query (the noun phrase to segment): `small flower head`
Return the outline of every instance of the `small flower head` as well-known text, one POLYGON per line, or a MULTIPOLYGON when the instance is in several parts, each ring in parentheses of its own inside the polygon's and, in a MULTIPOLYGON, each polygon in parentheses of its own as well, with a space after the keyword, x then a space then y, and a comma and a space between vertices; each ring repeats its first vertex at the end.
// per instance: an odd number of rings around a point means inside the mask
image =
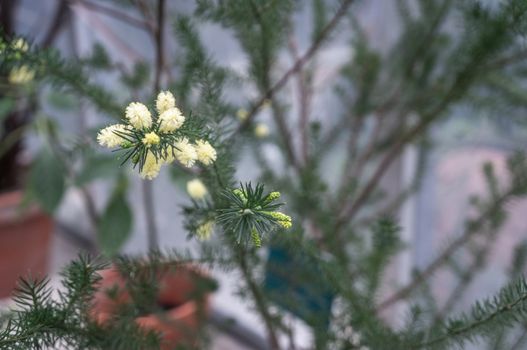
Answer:
POLYGON ((172 148, 171 152, 175 158, 185 167, 192 167, 197 159, 197 154, 195 149, 193 145, 189 143, 188 138, 180 138, 175 144, 172 148))
POLYGON ((148 151, 145 161, 142 168, 140 172, 140 176, 144 179, 152 180, 153 179, 159 174, 162 164, 162 162, 156 158, 156 157, 152 152, 148 151))
POLYGON ((261 242, 262 244, 261 238, 257 230, 253 228, 251 231, 251 238, 253 242, 253 243, 257 248, 261 247, 261 242))
POLYGON ((256 137, 261 139, 266 138, 269 134, 270 133, 269 129, 267 125, 262 123, 258 123, 255 128, 254 131, 254 133, 256 137))
POLYGON ((99 131, 97 138, 98 143, 102 146, 109 148, 114 148, 122 145, 126 140, 118 134, 126 132, 126 125, 122 124, 114 124, 116 125, 111 125, 99 131))
POLYGON ((245 109, 242 108, 237 111, 236 115, 239 121, 240 120, 242 122, 246 120, 248 117, 248 111, 245 109))
POLYGON ((142 140, 142 143, 148 147, 152 147, 150 146, 155 145, 159 144, 160 140, 160 138, 155 132, 151 132, 146 134, 142 140))
POLYGON ((261 109, 265 109, 271 107, 272 103, 273 102, 269 99, 265 99, 262 104, 261 107, 261 109))
POLYGON ((175 108, 176 104, 175 103, 175 99, 172 93, 168 91, 161 91, 158 95, 156 101, 156 107, 157 111, 160 115, 164 113, 166 111, 170 109, 175 108))
POLYGON ((22 38, 17 38, 13 43, 13 48, 14 48, 23 52, 27 52, 29 48, 29 46, 27 42, 22 38))
POLYGON ((9 83, 14 84, 22 85, 32 81, 33 80, 35 75, 35 71, 31 69, 26 65, 14 68, 10 71, 8 79, 9 83))
POLYGON ((202 224, 196 229, 196 235, 198 239, 203 241, 205 240, 209 240, 213 232, 215 221, 213 220, 210 220, 206 221, 202 224))
POLYGON ((270 202, 275 200, 279 199, 281 195, 280 192, 276 191, 274 191, 270 193, 269 194, 266 198, 266 200, 270 202))
POLYGON ((290 221, 278 221, 278 223, 282 228, 286 229, 290 229, 292 226, 292 222, 290 221))
POLYGON ((151 127, 152 123, 152 117, 150 112, 147 107, 143 104, 138 102, 131 102, 126 109, 125 114, 131 125, 137 130, 147 129, 151 127))
POLYGON ((247 201, 247 199, 244 193, 241 189, 237 188, 239 189, 234 189, 233 192, 237 197, 241 199, 243 203, 246 203, 247 201))
POLYGON ((162 133, 170 133, 178 129, 182 126, 185 121, 185 118, 177 107, 166 109, 166 110, 160 114, 159 119, 159 131, 162 133))
POLYGON ((199 200, 204 199, 208 192, 206 187, 201 180, 197 179, 193 179, 193 180, 187 182, 186 188, 188 193, 190 197, 196 200, 199 200))
POLYGON ((217 156, 216 150, 211 146, 209 142, 202 140, 198 140, 195 145, 195 149, 197 154, 197 159, 202 163, 205 165, 209 165, 211 164, 216 160, 217 156))
POLYGON ((283 213, 279 212, 267 212, 267 214, 277 221, 278 225, 279 225, 284 228, 287 229, 291 228, 292 224, 292 221, 291 217, 283 213))

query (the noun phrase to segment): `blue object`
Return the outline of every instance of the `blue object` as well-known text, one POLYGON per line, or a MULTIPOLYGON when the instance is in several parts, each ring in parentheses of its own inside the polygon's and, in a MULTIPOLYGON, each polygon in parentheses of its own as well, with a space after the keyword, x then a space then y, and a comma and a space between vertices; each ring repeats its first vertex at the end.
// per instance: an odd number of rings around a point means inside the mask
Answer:
POLYGON ((313 327, 327 329, 329 322, 334 294, 331 290, 322 270, 318 265, 316 261, 301 253, 291 253, 287 250, 281 247, 275 246, 270 246, 266 269, 264 287, 271 300, 279 306, 302 319, 309 325, 313 327))

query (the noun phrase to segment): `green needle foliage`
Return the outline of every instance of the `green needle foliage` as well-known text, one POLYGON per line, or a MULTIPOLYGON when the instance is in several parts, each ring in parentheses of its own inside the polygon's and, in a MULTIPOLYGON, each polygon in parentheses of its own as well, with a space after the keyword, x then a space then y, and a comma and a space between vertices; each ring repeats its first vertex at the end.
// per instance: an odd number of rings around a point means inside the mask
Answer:
POLYGON ((136 326, 133 317, 123 315, 112 327, 103 327, 94 322, 90 313, 93 295, 96 290, 96 284, 100 279, 98 272, 106 266, 85 256, 81 256, 63 270, 62 281, 63 287, 58 291, 52 289, 49 279, 39 280, 21 279, 16 294, 15 300, 17 307, 13 313, 4 324, 0 333, 0 348, 5 349, 50 349, 61 347, 76 349, 142 349, 159 347, 159 342, 156 334, 147 334, 136 326), (52 293, 58 293, 58 298, 54 297, 52 293))
POLYGON ((264 195, 264 185, 258 184, 254 189, 250 183, 237 189, 224 191, 224 196, 231 205, 227 208, 218 210, 217 222, 222 225, 224 230, 228 235, 232 235, 235 241, 247 245, 251 240, 255 246, 260 247, 263 235, 274 231, 278 228, 291 228, 291 218, 283 213, 276 211, 284 204, 274 202, 280 197, 280 193, 276 192, 272 192, 264 195))

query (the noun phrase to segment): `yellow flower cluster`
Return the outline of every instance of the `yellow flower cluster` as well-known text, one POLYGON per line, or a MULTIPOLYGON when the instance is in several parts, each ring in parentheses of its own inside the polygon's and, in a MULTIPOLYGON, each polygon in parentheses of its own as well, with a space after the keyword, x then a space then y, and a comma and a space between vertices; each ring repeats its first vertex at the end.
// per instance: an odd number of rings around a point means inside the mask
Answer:
POLYGON ((140 176, 144 179, 152 180, 153 179, 159 174, 162 164, 161 160, 157 159, 157 157, 150 151, 148 151, 145 161, 142 168, 140 172, 140 176))
POLYGON ((205 165, 211 165, 217 158, 216 150, 208 141, 199 139, 192 144, 182 131, 177 132, 185 122, 185 118, 176 104, 174 96, 168 91, 163 91, 158 94, 156 101, 156 109, 158 117, 153 116, 147 106, 139 102, 132 102, 125 109, 125 124, 117 124, 106 127, 98 133, 97 140, 100 145, 110 148, 120 147, 132 150, 129 152, 137 152, 132 159, 136 164, 140 159, 139 152, 147 152, 142 162, 140 176, 146 179, 152 179, 157 176, 163 164, 170 164, 176 160, 186 167, 191 167, 198 161, 205 165))
POLYGON ((198 239, 204 241, 204 240, 208 240, 210 239, 214 229, 215 221, 213 220, 209 220, 207 221, 206 221, 202 224, 196 229, 196 235, 198 239))
POLYGON ((279 212, 267 212, 267 214, 274 218, 282 228, 289 229, 292 225, 292 221, 291 217, 283 213, 279 212))
POLYGON ((13 47, 14 48, 23 52, 27 52, 29 49, 29 44, 22 38, 18 38, 12 43, 13 47))
POLYGON ((144 144, 148 147, 159 144, 160 140, 160 138, 155 132, 151 132, 146 134, 142 140, 143 144, 144 144))
POLYGON ((174 96, 168 91, 163 91, 158 94, 156 101, 156 107, 157 111, 160 115, 169 110, 170 109, 175 108, 176 105, 174 96))
POLYGON ((97 139, 98 143, 103 146, 110 148, 120 147, 126 141, 118 134, 125 133, 127 129, 127 126, 123 124, 115 124, 107 127, 98 132, 97 139))
POLYGON ((184 138, 179 139, 172 148, 172 154, 183 166, 188 167, 192 167, 197 159, 197 154, 195 149, 193 145, 189 141, 186 137, 182 137, 184 138))
POLYGON ((262 139, 268 137, 270 133, 269 128, 266 124, 262 123, 258 123, 255 127, 254 132, 255 136, 258 138, 262 139))
POLYGON ((137 130, 149 129, 152 125, 152 117, 150 112, 147 107, 143 104, 138 102, 132 102, 126 107, 125 115, 131 125, 137 130))
POLYGON ((12 68, 9 74, 8 79, 9 83, 17 85, 20 85, 25 84, 32 81, 33 80, 35 75, 35 71, 31 69, 26 65, 23 65, 19 67, 12 68))
POLYGON ((217 157, 216 150, 211 146, 209 142, 202 140, 197 140, 195 146, 196 153, 198 161, 199 161, 205 165, 209 165, 213 163, 216 159, 217 157))
POLYGON ((280 192, 276 191, 272 191, 274 192, 269 193, 266 199, 267 202, 271 202, 280 198, 281 196, 280 192))
MULTIPOLYGON (((15 85, 22 85, 26 84, 30 82, 34 79, 35 75, 35 71, 25 64, 21 66, 12 68, 8 76, 8 83, 15 85)), ((19 52, 14 54, 16 58, 20 58, 20 53, 21 52, 27 52, 29 49, 29 45, 23 38, 19 38, 11 42, 11 47, 19 52)), ((0 53, 3 52, 1 44, 0 46, 0 53)))
POLYGON ((239 120, 243 122, 244 121, 247 119, 249 114, 247 110, 242 108, 237 111, 236 115, 239 120))
POLYGON ((169 133, 174 131, 178 129, 182 126, 185 121, 185 118, 177 107, 172 107, 162 112, 159 117, 159 131, 162 133, 169 133))
POLYGON ((198 179, 195 179, 188 181, 186 187, 188 193, 190 197, 196 200, 200 200, 204 198, 207 195, 208 191, 206 187, 202 182, 202 181, 198 179))

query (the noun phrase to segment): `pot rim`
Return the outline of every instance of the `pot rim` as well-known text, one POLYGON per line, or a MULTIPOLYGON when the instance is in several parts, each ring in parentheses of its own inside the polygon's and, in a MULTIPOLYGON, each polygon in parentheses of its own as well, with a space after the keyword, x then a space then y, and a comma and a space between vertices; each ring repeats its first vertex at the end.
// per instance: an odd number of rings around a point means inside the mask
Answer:
MULTIPOLYGON (((135 318, 136 322, 143 323, 143 321, 154 319, 161 321, 167 320, 168 321, 172 320, 173 321, 182 320, 198 312, 200 308, 197 301, 192 299, 189 299, 163 312, 153 312, 135 318), (165 314, 168 317, 160 317, 165 314)), ((201 277, 206 278, 211 278, 209 273, 201 267, 190 263, 185 263, 177 266, 187 271, 193 272, 201 277)), ((99 273, 103 279, 97 283, 97 288, 101 289, 105 287, 104 282, 104 273, 117 273, 118 278, 124 279, 119 273, 115 265, 112 265, 99 271, 99 273)), ((113 312, 103 311, 96 311, 96 307, 91 310, 96 312, 92 315, 98 320, 109 320, 114 314, 113 312)), ((202 301, 203 306, 202 309, 207 310, 210 304, 210 299, 212 292, 204 294, 202 301)), ((127 299, 120 302, 128 303, 127 299)), ((99 290, 102 294, 105 291, 99 290)), ((125 293, 127 295, 126 290, 125 293)))

